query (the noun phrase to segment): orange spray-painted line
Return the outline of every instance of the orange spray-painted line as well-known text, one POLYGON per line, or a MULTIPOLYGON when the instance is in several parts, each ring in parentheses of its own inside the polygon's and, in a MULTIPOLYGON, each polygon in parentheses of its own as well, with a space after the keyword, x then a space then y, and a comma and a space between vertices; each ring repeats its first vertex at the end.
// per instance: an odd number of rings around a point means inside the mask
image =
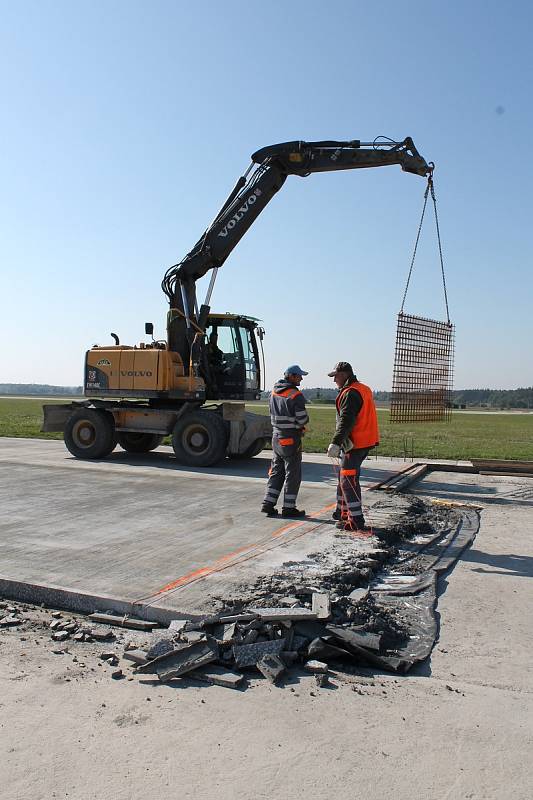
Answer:
MULTIPOLYGON (((243 553, 252 551, 266 544, 272 539, 276 539, 291 530, 300 527, 305 524, 306 519, 285 525, 275 531, 268 537, 253 544, 244 546, 221 557, 210 566, 205 566, 183 575, 148 596, 151 598, 156 598, 163 594, 178 588, 182 587, 230 566, 227 562, 231 561, 243 553)), ((334 508, 335 504, 330 504, 309 515, 309 518, 315 519, 325 512, 334 508)), ((261 550, 256 553, 251 553, 249 557, 260 554, 261 550)), ((143 598, 139 598, 136 602, 140 602, 143 598)), ((315 526, 309 530, 315 530, 315 526)))
MULTIPOLYGON (((279 529, 272 534, 272 538, 277 538, 290 530, 298 527, 302 525, 306 521, 300 521, 287 524, 279 529)), ((322 514, 333 509, 335 506, 335 504, 329 504, 318 511, 308 515, 308 518, 315 519, 319 517, 322 514)))
MULTIPOLYGON (((277 547, 276 542, 271 542, 269 546, 265 546, 242 557, 219 566, 215 565, 213 569, 209 569, 209 574, 194 575, 181 585, 169 590, 165 594, 166 596, 187 587, 196 582, 199 581, 213 573, 219 573, 229 568, 241 565, 242 564, 277 547)), ((323 522, 319 521, 316 525, 293 536, 290 540, 291 542, 317 529, 323 522)), ((161 596, 157 593, 145 599, 145 605, 151 605, 161 596)), ((142 598, 133 602, 135 603, 142 602, 142 598)))

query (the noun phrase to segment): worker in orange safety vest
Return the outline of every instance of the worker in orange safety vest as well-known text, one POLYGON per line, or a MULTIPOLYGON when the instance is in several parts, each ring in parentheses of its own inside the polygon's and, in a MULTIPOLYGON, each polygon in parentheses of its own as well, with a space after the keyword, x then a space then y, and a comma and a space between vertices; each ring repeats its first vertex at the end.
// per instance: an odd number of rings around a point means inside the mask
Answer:
POLYGON ((362 508, 360 480, 361 465, 371 449, 379 444, 379 433, 376 409, 371 388, 357 380, 350 363, 339 361, 328 375, 333 378, 339 390, 336 400, 337 415, 335 432, 327 451, 328 456, 335 459, 341 458, 337 491, 337 505, 332 517, 337 520, 337 527, 344 530, 354 532, 367 530, 362 508))

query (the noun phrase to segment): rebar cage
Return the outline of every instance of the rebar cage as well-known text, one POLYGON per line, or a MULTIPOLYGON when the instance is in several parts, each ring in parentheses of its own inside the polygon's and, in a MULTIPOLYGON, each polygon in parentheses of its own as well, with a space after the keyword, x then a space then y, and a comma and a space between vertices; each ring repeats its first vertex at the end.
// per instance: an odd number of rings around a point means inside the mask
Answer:
POLYGON ((399 312, 398 319, 392 389, 390 415, 390 423, 399 423, 451 421, 455 330, 453 323, 433 320, 406 314, 399 312))

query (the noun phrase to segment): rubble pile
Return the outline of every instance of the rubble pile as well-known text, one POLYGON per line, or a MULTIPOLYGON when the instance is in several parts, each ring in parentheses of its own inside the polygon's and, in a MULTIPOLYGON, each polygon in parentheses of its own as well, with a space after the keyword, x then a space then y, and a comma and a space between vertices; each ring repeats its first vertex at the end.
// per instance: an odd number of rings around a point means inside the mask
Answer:
POLYGON ((113 680, 153 677, 164 683, 181 678, 232 688, 244 688, 250 678, 263 676, 273 684, 303 674, 314 674, 317 686, 328 686, 331 664, 348 659, 364 665, 379 665, 379 653, 386 638, 379 629, 387 622, 372 611, 372 604, 366 596, 359 601, 361 624, 341 627, 332 619, 329 593, 323 592, 307 593, 307 607, 299 604, 298 597, 286 597, 279 607, 250 607, 244 611, 195 620, 174 620, 163 630, 154 624, 126 617, 107 625, 103 620, 112 619, 112 615, 100 614, 101 622, 93 622, 90 617, 81 621, 67 612, 53 611, 27 604, 10 605, 0 600, 0 622, 3 628, 41 636, 41 644, 51 643, 53 654, 69 656, 81 667, 94 672, 89 663, 111 668, 109 675, 113 680), (141 630, 123 630, 128 627, 141 630))
POLYGON ((165 634, 160 636, 147 651, 137 650, 124 653, 124 659, 134 662, 136 674, 153 674, 162 682, 185 676, 210 683, 236 688, 244 684, 246 674, 260 673, 274 684, 287 672, 302 669, 315 675, 319 686, 328 685, 328 664, 350 660, 362 665, 390 669, 390 664, 383 658, 389 656, 388 640, 408 637, 408 630, 402 631, 397 621, 375 608, 372 599, 365 595, 349 601, 352 620, 357 616, 359 621, 340 624, 333 616, 330 593, 302 591, 309 599, 302 605, 297 594, 282 598, 283 605, 250 607, 240 612, 207 617, 199 621, 174 620, 165 634))
POLYGON ((301 660, 301 654, 309 639, 298 627, 298 623, 308 623, 317 619, 317 615, 305 608, 264 608, 250 611, 246 613, 209 618, 198 622, 175 619, 166 633, 147 651, 125 652, 124 657, 137 663, 136 673, 141 674, 154 674, 163 682, 186 676, 210 683, 236 688, 244 684, 246 671, 253 670, 262 674, 274 684, 287 669, 301 660))

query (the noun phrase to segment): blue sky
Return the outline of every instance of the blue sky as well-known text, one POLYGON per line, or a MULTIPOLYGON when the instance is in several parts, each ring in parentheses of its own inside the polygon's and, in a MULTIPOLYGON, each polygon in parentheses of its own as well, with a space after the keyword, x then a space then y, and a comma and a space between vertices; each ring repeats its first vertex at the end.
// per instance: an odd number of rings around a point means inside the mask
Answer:
MULTIPOLYGON (((412 137, 425 159, 437 162, 435 174, 452 320, 456 325, 456 387, 513 387, 533 384, 531 348, 533 277, 531 230, 532 160, 529 151, 533 132, 531 30, 531 4, 488 2, 343 3, 329 6, 315 1, 226 3, 206 2, 4 2, 0 3, 1 170, 0 203, 1 322, 0 381, 81 384, 84 351, 93 344, 110 342, 110 330, 130 345, 144 338, 144 321, 154 321, 157 336, 163 337, 167 305, 159 284, 165 271, 191 248, 259 147, 292 139, 412 137)), ((242 312, 261 318, 266 328, 267 381, 272 382, 289 363, 298 362, 310 372, 306 385, 330 385, 326 374, 336 360, 351 360, 361 379, 377 389, 390 388, 396 322, 421 209, 425 180, 390 168, 289 178, 220 270, 212 304, 214 310, 242 312)), ((444 308, 434 231, 427 223, 405 309, 411 313, 443 319, 444 308)))

